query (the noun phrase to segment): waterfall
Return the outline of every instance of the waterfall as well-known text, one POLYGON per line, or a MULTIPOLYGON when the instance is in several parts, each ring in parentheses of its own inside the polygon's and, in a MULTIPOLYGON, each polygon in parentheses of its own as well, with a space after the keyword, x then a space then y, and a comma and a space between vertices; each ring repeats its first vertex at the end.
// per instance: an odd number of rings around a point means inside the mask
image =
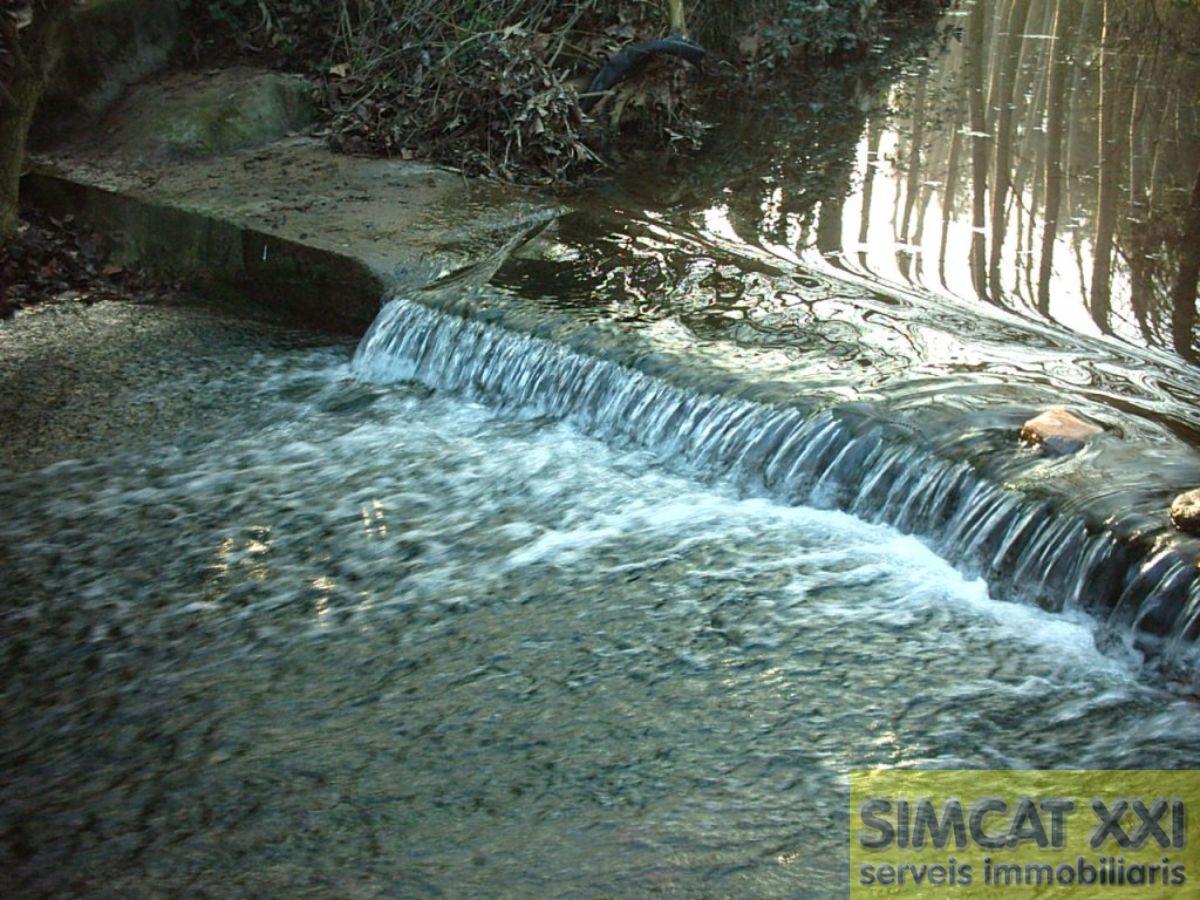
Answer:
POLYGON ((712 391, 678 384, 623 363, 583 353, 551 341, 397 298, 386 305, 359 346, 352 367, 357 377, 376 382, 414 381, 504 407, 566 420, 599 439, 644 447, 669 462, 683 461, 701 475, 730 479, 747 492, 765 494, 781 502, 837 509, 919 536, 967 574, 985 578, 996 595, 1054 610, 1085 609, 1105 624, 1105 631, 1172 665, 1184 665, 1200 628, 1200 579, 1187 547, 1121 535, 1106 525, 995 483, 970 462, 947 458, 920 444, 913 436, 856 409, 807 409, 732 395, 715 382, 712 391))

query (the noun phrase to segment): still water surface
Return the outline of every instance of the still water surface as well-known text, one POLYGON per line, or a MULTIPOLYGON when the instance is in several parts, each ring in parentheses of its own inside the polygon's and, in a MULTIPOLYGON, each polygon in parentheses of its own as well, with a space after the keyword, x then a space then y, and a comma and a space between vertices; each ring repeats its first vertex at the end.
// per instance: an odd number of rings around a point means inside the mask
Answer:
POLYGON ((846 72, 820 71, 810 83, 786 95, 765 91, 757 102, 721 103, 712 112, 716 126, 699 158, 665 173, 660 159, 621 178, 626 211, 649 210, 649 219, 688 229, 728 249, 753 247, 780 261, 798 261, 820 270, 869 279, 869 283, 954 298, 971 310, 981 303, 1017 313, 1022 320, 1057 323, 1071 331, 1164 350, 1189 362, 1197 359, 1195 270, 1200 254, 1200 21, 1180 5, 1099 0, 1014 0, 980 3, 954 2, 926 39, 888 32, 881 36, 882 60, 846 72))

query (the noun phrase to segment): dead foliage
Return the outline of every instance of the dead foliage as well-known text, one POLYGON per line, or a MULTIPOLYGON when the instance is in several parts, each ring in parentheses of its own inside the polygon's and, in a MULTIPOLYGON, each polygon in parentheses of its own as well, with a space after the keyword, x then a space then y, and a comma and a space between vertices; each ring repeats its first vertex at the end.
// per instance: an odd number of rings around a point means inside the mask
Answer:
MULTIPOLYGON (((548 2, 544 0, 417 2, 413 0, 340 0, 317 12, 294 0, 262 0, 247 9, 241 28, 225 30, 246 52, 265 53, 321 77, 332 145, 347 152, 436 160, 472 173, 543 184, 575 180, 602 165, 606 147, 622 132, 674 144, 693 142, 702 129, 694 100, 697 77, 686 64, 669 58, 657 61, 585 112, 580 93, 613 53, 629 42, 667 34, 667 4, 652 0, 548 2)), ((209 21, 203 33, 221 34, 221 23, 209 21)))
POLYGON ((108 244, 105 240, 69 215, 61 219, 27 212, 22 217, 14 237, 0 246, 0 319, 8 318, 23 308, 50 301, 94 303, 102 300, 133 297, 144 300, 155 299, 163 288, 141 273, 110 261, 108 244))
POLYGON ((568 179, 598 163, 593 122, 580 108, 576 86, 570 83, 563 72, 547 65, 549 46, 555 36, 515 25, 498 32, 479 35, 472 45, 419 55, 411 72, 378 80, 372 73, 349 71, 329 84, 329 104, 334 113, 331 129, 334 146, 349 151, 436 159, 459 166, 468 172, 489 174, 512 180, 554 181, 568 179))
POLYGON ((319 77, 322 84, 332 145, 347 152, 435 160, 477 174, 542 184, 575 181, 601 165, 615 141, 636 131, 639 142, 692 148, 703 130, 698 93, 701 86, 728 85, 782 76, 786 67, 865 49, 875 9, 919 6, 939 0, 794 0, 687 0, 676 7, 685 11, 690 34, 713 52, 701 77, 679 59, 659 58, 592 106, 581 94, 596 73, 622 46, 668 36, 671 26, 668 0, 439 0, 224 0, 191 0, 197 60, 208 62, 228 48, 319 77))

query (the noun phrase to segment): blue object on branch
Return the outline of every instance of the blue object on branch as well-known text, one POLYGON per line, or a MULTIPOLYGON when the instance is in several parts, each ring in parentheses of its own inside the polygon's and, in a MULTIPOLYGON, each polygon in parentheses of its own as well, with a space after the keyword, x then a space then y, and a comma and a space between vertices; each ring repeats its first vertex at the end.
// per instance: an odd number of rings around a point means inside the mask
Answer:
POLYGON ((674 56, 694 65, 699 64, 707 54, 705 48, 683 36, 674 35, 664 39, 658 39, 630 44, 618 51, 594 77, 582 98, 582 104, 585 109, 590 108, 604 93, 640 71, 653 56, 660 55, 674 56))

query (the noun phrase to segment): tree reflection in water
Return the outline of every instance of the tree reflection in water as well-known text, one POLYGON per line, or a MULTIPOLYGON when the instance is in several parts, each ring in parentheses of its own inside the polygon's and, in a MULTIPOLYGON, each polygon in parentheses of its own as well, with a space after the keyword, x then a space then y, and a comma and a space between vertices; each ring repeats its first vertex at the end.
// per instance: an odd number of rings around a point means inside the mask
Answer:
POLYGON ((867 132, 901 215, 897 241, 888 240, 895 228, 880 184, 847 197, 845 203, 860 206, 856 254, 839 256, 876 275, 1037 312, 1082 330, 1097 330, 1174 351, 1196 362, 1196 271, 1200 240, 1195 188, 1200 167, 1200 13, 1170 3, 1135 0, 1007 0, 994 4, 964 4, 947 15, 966 23, 887 91, 886 108, 872 114, 867 132), (909 234, 908 225, 914 204, 919 222, 932 202, 939 205, 943 224, 937 235, 909 234), (936 254, 938 267, 914 265, 911 259, 936 254))
POLYGON ((901 70, 859 71, 831 89, 828 70, 814 87, 729 114, 700 161, 678 166, 666 184, 661 173, 636 172, 626 180, 639 194, 680 214, 717 204, 740 240, 782 251, 816 268, 836 268, 878 280, 991 303, 1055 321, 1080 332, 1109 334, 1133 343, 1171 350, 1196 362, 1196 270, 1200 238, 1194 194, 1200 160, 1200 11, 1163 0, 1002 0, 996 3, 954 2, 940 21, 938 38, 899 51, 901 70))

